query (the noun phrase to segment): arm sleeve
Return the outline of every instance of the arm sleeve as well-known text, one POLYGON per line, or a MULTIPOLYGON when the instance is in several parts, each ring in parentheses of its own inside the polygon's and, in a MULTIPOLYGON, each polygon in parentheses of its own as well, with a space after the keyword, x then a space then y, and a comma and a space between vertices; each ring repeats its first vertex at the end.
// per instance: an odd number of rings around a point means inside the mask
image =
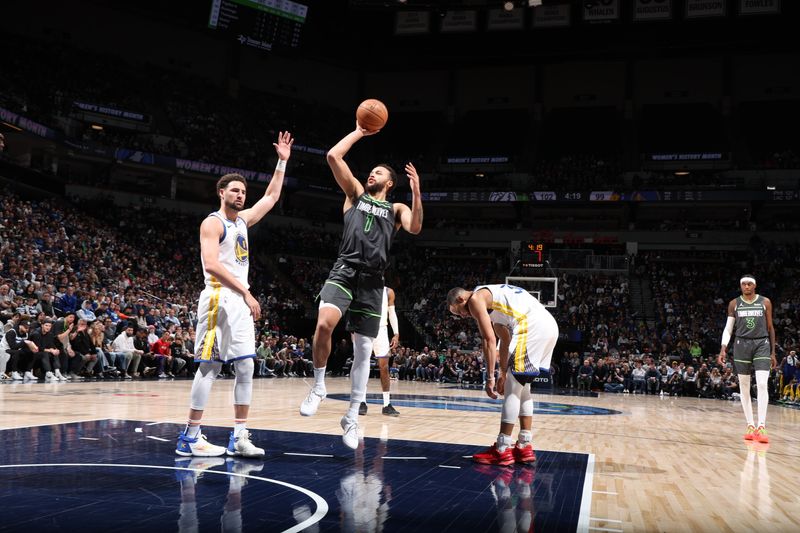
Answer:
POLYGON ((395 308, 395 306, 388 306, 388 320, 391 327, 394 335, 399 335, 399 329, 398 320, 395 308))
POLYGON ((735 318, 731 316, 727 317, 726 325, 723 331, 721 342, 721 346, 727 346, 730 341, 733 331, 734 326, 735 318))

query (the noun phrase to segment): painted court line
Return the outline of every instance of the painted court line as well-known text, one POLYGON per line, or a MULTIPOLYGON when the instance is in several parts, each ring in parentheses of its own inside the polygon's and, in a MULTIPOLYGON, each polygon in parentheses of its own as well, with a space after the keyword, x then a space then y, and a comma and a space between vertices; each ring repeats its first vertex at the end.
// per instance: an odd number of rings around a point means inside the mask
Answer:
POLYGON ((461 469, 461 467, 460 466, 444 465, 438 465, 439 467, 444 468, 457 469, 461 469))
POLYGON ((29 468, 75 467, 94 468, 100 467, 113 468, 132 468, 157 469, 179 471, 200 472, 213 475, 224 475, 262 481, 279 485, 295 490, 308 496, 316 505, 316 511, 305 520, 287 529, 283 533, 297 533, 317 523, 328 514, 329 508, 326 500, 317 494, 306 488, 286 482, 265 477, 206 469, 207 470, 178 467, 150 465, 122 464, 80 463, 51 463, 49 464, 30 464, 0 465, 0 469, 29 468))
POLYGON ((618 494, 617 492, 601 491, 592 491, 593 493, 598 494, 619 495, 618 494))
POLYGON ((319 457, 328 458, 333 458, 334 456, 335 455, 327 454, 318 454, 308 453, 288 452, 284 452, 284 455, 295 456, 319 457))
POLYGON ((589 515, 591 507, 592 491, 594 472, 595 454, 588 454, 583 490, 581 500, 581 505, 579 513, 578 524, 576 531, 581 533, 586 532, 590 529, 596 529, 589 527, 589 515))
POLYGON ((588 530, 595 531, 601 531, 619 533, 620 533, 624 531, 621 529, 608 528, 594 527, 589 527, 588 530))
POLYGON ((81 437, 79 437, 79 440, 87 440, 96 441, 100 440, 99 438, 81 437))
POLYGON ((151 426, 161 424, 166 422, 152 422, 144 425, 149 426, 151 426))
POLYGON ((407 457, 385 456, 381 459, 388 460, 425 460, 428 458, 426 457, 415 457, 411 456, 407 457))
POLYGON ((599 521, 613 523, 620 523, 621 525, 622 521, 620 520, 611 519, 605 518, 600 518, 590 517, 590 521, 599 521))
POLYGON ((170 442, 170 440, 154 436, 152 436, 148 435, 147 438, 163 442, 170 442))

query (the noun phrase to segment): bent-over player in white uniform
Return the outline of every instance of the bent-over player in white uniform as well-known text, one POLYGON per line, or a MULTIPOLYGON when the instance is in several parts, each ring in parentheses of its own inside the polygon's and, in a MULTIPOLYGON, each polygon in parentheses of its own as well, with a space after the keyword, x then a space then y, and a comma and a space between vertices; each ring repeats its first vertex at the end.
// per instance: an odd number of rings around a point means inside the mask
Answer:
MULTIPOLYGON (((384 286, 381 312, 380 327, 378 335, 373 342, 373 353, 377 360, 379 368, 383 399, 382 414, 395 417, 399 416, 399 412, 391 405, 390 396, 390 386, 389 361, 391 350, 396 348, 399 343, 399 328, 395 305, 395 290, 384 286), (387 325, 392 327, 393 335, 390 342, 387 325)), ((359 415, 366 415, 368 410, 367 402, 363 401, 360 406, 359 415)))
POLYGON ((492 398, 497 398, 497 392, 504 395, 500 430, 496 443, 487 450, 473 456, 474 461, 485 464, 508 465, 515 463, 531 463, 535 461, 531 435, 533 404, 530 388, 531 381, 543 371, 549 371, 553 351, 558 339, 558 326, 554 318, 539 301, 522 288, 505 284, 477 286, 472 292, 461 288, 455 288, 448 292, 447 303, 450 311, 457 316, 475 318, 482 338, 487 377, 485 391, 492 398), (495 389, 494 376, 497 348, 495 333, 500 338, 499 357, 501 371, 495 389), (512 447, 511 436, 517 417, 521 423, 517 444, 512 447))
POLYGON ((244 209, 247 185, 245 178, 237 174, 227 174, 218 180, 217 189, 221 208, 207 217, 200 226, 201 259, 205 278, 205 287, 199 298, 196 337, 195 360, 198 364, 191 391, 191 403, 187 426, 177 440, 176 453, 183 456, 217 456, 225 454, 249 457, 264 456, 264 450, 252 444, 246 425, 252 394, 252 377, 254 372, 255 344, 254 320, 258 320, 261 312, 259 302, 250 294, 248 281, 249 257, 248 228, 262 219, 278 201, 293 140, 289 132, 280 132, 275 147, 279 160, 264 196, 249 209, 244 209), (236 376, 234 384, 234 425, 227 448, 210 444, 200 432, 201 419, 214 381, 224 362, 233 362, 236 376))

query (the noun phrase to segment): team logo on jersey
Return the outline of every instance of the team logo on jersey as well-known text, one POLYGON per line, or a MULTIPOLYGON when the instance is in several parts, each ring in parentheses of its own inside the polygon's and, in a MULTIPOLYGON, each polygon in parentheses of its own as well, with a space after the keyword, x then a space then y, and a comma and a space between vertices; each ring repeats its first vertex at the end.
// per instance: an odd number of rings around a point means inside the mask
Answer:
POLYGON ((244 265, 248 264, 249 255, 248 248, 248 244, 246 238, 241 234, 237 234, 235 244, 235 256, 237 263, 244 265))

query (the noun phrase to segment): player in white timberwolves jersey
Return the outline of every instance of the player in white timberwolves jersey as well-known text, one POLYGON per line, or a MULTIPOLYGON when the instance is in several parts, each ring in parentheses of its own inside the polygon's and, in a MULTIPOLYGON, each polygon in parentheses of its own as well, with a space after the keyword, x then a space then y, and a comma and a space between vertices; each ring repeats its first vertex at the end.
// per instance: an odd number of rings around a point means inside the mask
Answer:
POLYGON ((475 318, 483 340, 483 350, 487 374, 486 393, 493 398, 497 398, 497 392, 504 395, 500 431, 496 443, 484 452, 474 454, 473 459, 477 462, 486 464, 507 465, 514 463, 531 463, 536 460, 531 443, 532 437, 531 433, 533 406, 530 384, 539 373, 549 371, 552 356, 558 337, 558 327, 554 318, 541 303, 524 289, 509 285, 478 285, 472 292, 461 288, 455 288, 448 292, 447 303, 450 311, 457 316, 475 318), (511 435, 518 417, 520 422, 520 429, 517 444, 512 447, 511 435), (495 388, 494 370, 498 354, 496 335, 500 340, 499 352, 500 372, 495 388))
POLYGON ((245 178, 237 174, 227 174, 217 182, 217 191, 220 201, 220 209, 210 214, 200 226, 201 259, 205 278, 205 287, 199 298, 196 337, 195 360, 198 364, 191 392, 191 404, 186 429, 178 438, 176 453, 183 456, 217 456, 225 454, 249 457, 264 456, 264 450, 252 444, 246 424, 252 393, 252 378, 254 369, 255 345, 254 321, 260 318, 260 305, 250 292, 248 283, 249 255, 248 228, 262 219, 278 201, 284 178, 286 163, 290 156, 293 140, 289 132, 280 132, 275 147, 279 160, 264 196, 248 209, 244 209, 247 185, 245 178), (214 381, 224 362, 233 362, 236 375, 234 386, 234 425, 227 448, 210 444, 200 432, 200 422, 214 381))

